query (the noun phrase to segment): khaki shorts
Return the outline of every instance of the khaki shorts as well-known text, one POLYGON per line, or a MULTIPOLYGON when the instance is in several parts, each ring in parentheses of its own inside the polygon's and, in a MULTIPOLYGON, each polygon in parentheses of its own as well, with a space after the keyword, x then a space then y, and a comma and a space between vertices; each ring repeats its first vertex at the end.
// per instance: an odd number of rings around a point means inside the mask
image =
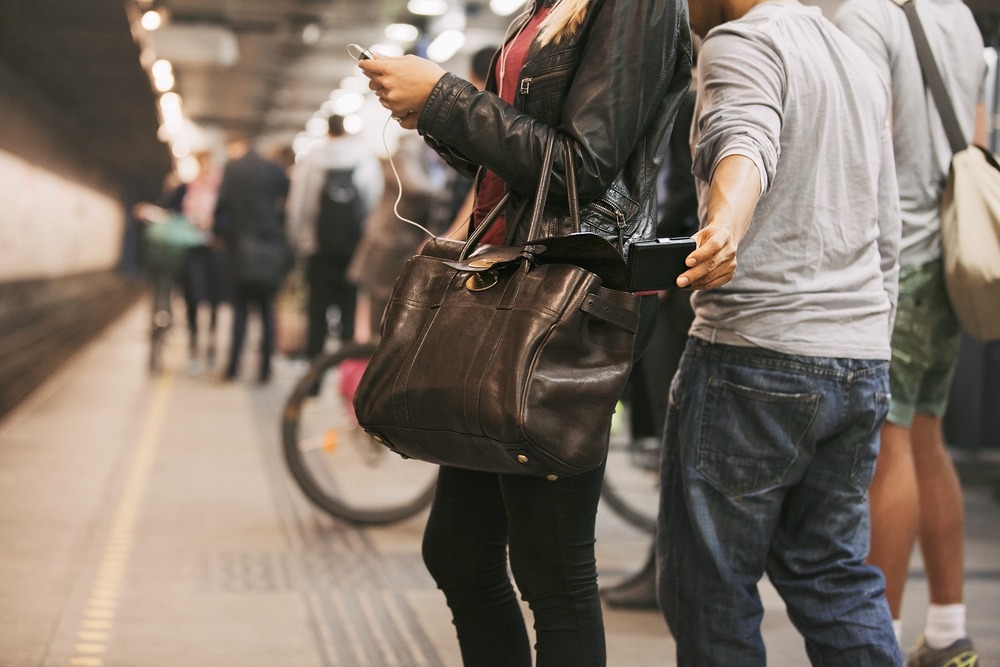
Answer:
POLYGON ((920 266, 903 268, 900 275, 898 305, 892 340, 892 353, 890 371, 891 404, 887 421, 908 428, 917 413, 941 417, 946 409, 952 380, 958 360, 961 338, 960 328, 946 292, 942 263, 935 261, 920 266))

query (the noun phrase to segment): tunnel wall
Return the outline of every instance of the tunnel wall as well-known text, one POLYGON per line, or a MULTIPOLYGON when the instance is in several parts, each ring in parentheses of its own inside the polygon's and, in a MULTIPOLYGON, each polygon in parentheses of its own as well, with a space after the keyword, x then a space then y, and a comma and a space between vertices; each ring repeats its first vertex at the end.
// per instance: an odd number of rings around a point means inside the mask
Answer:
POLYGON ((9 413, 77 351, 134 303, 143 289, 134 272, 121 272, 126 225, 125 196, 115 183, 86 160, 56 106, 0 63, 0 419, 9 413))

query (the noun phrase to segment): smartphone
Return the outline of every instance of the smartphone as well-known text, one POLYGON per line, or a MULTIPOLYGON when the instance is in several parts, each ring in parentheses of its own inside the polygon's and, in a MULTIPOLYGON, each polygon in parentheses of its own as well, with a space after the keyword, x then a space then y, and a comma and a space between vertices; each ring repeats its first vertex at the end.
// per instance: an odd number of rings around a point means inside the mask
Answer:
POLYGON ((636 242, 630 245, 627 266, 627 281, 629 291, 647 291, 671 289, 678 289, 676 279, 689 268, 685 262, 687 257, 696 247, 695 241, 688 237, 671 237, 636 242))
POLYGON ((358 61, 363 60, 374 59, 374 56, 370 50, 355 43, 352 43, 347 46, 347 51, 351 57, 358 61))

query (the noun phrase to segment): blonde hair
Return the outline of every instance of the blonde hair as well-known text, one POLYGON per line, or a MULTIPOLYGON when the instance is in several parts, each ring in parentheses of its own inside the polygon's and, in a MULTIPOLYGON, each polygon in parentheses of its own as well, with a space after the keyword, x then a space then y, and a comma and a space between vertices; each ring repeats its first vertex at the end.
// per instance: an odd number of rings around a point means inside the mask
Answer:
POLYGON ((555 5, 540 27, 538 39, 543 46, 552 43, 559 44, 563 39, 573 34, 583 22, 590 0, 557 0, 555 5))

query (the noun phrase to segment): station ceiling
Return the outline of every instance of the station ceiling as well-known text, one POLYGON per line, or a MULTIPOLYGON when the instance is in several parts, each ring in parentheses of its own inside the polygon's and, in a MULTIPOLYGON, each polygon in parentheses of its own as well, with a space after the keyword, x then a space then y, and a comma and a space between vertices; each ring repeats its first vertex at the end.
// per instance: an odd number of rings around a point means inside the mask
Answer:
MULTIPOLYGON (((181 95, 185 116, 204 128, 244 131, 276 145, 290 142, 343 78, 357 72, 344 47, 352 41, 367 45, 385 41, 384 26, 402 20, 416 20, 406 9, 406 0, 0 0, 0 63, 14 73, 26 96, 45 99, 49 112, 86 157, 105 168, 113 177, 157 184, 172 164, 167 146, 156 138, 159 120, 149 74, 140 62, 140 45, 151 46, 153 53, 174 63, 175 91, 181 95), (168 21, 154 32, 135 31, 134 20, 147 8, 164 8, 168 21)), ((446 67, 464 72, 463 58, 485 44, 496 43, 510 19, 493 15, 486 0, 451 0, 451 5, 462 5, 467 43, 446 67)), ((988 42, 1000 40, 1000 3, 995 0, 965 0, 976 13, 988 42)), ((421 27, 432 33, 437 26, 425 22, 421 27)), ((838 0, 818 0, 812 4, 835 4, 838 0)))

